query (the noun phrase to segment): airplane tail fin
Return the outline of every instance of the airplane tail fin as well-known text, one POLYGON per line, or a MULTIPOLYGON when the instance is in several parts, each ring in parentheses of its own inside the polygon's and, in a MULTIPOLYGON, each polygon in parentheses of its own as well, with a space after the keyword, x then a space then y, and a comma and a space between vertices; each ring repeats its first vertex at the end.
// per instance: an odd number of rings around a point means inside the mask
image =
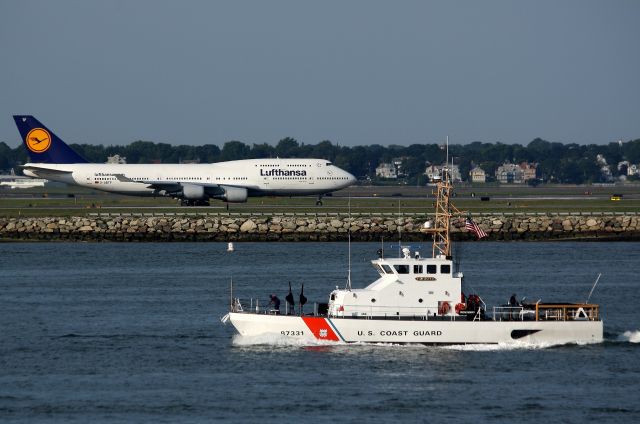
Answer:
POLYGON ((15 115, 13 117, 29 155, 30 159, 33 163, 87 163, 87 161, 72 149, 63 141, 34 117, 29 115, 15 115))

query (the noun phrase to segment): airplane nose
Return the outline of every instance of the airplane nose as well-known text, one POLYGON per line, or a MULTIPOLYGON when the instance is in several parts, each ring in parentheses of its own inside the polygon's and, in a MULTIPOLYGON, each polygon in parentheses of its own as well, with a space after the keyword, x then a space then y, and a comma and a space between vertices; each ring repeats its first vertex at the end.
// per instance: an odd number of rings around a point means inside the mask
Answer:
POLYGON ((348 185, 352 185, 356 183, 357 180, 356 177, 351 174, 347 172, 346 173, 348 181, 348 185))

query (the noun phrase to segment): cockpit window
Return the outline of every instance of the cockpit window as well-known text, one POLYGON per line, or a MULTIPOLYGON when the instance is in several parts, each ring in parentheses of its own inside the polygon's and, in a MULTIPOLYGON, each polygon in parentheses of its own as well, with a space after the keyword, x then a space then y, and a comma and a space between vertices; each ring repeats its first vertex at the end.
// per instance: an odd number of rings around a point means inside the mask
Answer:
POLYGON ((394 267, 398 273, 399 274, 409 274, 410 267, 408 266, 410 265, 394 265, 394 267))
POLYGON ((393 274, 393 272, 391 268, 388 265, 384 264, 382 265, 381 265, 385 273, 389 274, 393 274))
POLYGON ((326 166, 330 166, 333 164, 330 162, 326 162, 325 166, 326 164, 326 166))

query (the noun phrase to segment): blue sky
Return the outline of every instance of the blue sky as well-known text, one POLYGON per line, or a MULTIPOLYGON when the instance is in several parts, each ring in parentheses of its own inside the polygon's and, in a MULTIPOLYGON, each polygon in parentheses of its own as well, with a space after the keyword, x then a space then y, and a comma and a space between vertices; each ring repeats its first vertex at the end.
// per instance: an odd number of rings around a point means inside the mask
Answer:
POLYGON ((449 134, 452 144, 478 141, 526 144, 537 137, 567 143, 603 143, 640 138, 640 2, 636 1, 323 1, 50 1, 1 1, 0 6, 0 139, 13 147, 20 142, 11 114, 33 114, 66 141, 96 144, 127 144, 138 139, 177 144, 222 144, 228 140, 273 144, 286 136, 311 145, 327 139, 342 145, 440 143, 449 134))

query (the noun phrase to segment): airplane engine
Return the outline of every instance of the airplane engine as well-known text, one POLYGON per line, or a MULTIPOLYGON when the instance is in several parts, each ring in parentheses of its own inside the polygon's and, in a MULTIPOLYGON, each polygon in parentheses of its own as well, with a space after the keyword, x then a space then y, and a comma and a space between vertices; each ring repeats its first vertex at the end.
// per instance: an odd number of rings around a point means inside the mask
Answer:
POLYGON ((230 202, 242 203, 246 202, 248 197, 248 193, 246 188, 233 187, 225 186, 220 186, 226 191, 222 194, 213 196, 215 198, 220 200, 224 200, 230 202))
POLYGON ((182 194, 182 198, 189 200, 200 200, 208 198, 205 194, 204 186, 197 185, 191 184, 183 184, 182 194))

